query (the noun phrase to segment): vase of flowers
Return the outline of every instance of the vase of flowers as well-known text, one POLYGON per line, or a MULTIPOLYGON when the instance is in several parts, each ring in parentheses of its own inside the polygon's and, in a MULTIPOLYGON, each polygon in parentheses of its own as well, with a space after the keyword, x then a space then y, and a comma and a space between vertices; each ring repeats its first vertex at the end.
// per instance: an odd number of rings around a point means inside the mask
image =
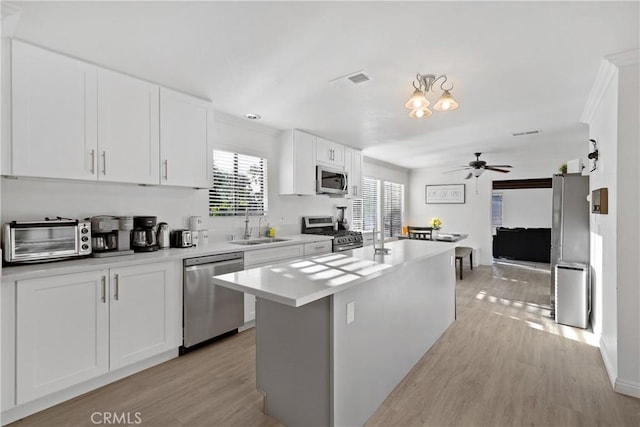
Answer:
POLYGON ((437 240, 438 235, 438 231, 439 231, 442 225, 442 221, 439 218, 435 217, 431 219, 430 224, 433 230, 431 236, 432 236, 432 240, 437 240))

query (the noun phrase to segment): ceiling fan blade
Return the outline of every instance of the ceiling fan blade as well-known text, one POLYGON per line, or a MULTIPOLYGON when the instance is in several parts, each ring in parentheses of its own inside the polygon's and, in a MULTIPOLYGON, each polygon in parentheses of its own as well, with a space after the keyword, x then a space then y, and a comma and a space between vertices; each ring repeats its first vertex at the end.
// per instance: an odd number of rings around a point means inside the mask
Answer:
POLYGON ((462 167, 460 168, 447 171, 442 172, 444 173, 448 173, 459 172, 459 171, 471 169, 472 168, 466 167, 462 167))
POLYGON ((485 169, 498 172, 504 173, 508 173, 510 172, 509 170, 501 169, 493 167, 487 166, 485 169))
POLYGON ((468 175, 464 178, 465 180, 470 179, 473 175, 472 173, 468 173, 468 175))
POLYGON ((508 165, 486 165, 486 167, 490 167, 507 168, 512 168, 512 166, 508 165))

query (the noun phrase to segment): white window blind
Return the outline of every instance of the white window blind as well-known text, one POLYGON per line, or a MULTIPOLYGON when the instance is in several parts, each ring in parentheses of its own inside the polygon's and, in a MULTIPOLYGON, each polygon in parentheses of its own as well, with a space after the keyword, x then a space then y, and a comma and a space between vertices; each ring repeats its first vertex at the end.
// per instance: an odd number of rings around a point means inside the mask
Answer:
POLYGON ((492 227, 498 227, 502 226, 503 212, 502 214, 503 200, 503 194, 492 194, 492 227))
POLYGON ((352 218, 352 229, 355 231, 365 232, 366 231, 373 231, 376 227, 379 208, 379 200, 378 196, 379 192, 379 180, 365 177, 363 177, 362 198, 357 199, 353 199, 352 204, 353 213, 352 218))
POLYGON ((213 182, 212 187, 209 191, 209 206, 210 216, 226 216, 243 215, 248 208, 249 214, 261 214, 267 211, 267 163, 266 159, 237 153, 214 150, 213 155, 213 182))
POLYGON ((386 181, 384 183, 384 233, 385 237, 392 237, 401 235, 403 218, 404 202, 404 186, 405 185, 386 181))

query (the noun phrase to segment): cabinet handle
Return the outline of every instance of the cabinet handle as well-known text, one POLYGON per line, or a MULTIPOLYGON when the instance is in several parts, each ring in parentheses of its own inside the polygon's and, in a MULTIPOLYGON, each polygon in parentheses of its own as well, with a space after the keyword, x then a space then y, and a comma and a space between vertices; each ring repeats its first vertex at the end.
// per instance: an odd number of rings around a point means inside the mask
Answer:
POLYGON ((91 161, 91 174, 94 175, 95 173, 95 151, 93 148, 91 151, 90 149, 91 161))
POLYGON ((167 180, 168 180, 168 160, 164 160, 165 171, 164 175, 164 179, 167 180))
POLYGON ((106 276, 102 276, 101 279, 101 286, 102 290, 101 299, 102 303, 106 303, 106 276))
POLYGON ((107 171, 107 164, 106 155, 106 151, 102 151, 103 163, 103 175, 106 175, 107 171))
POLYGON ((117 302, 119 299, 119 278, 118 274, 115 274, 114 277, 114 282, 115 286, 114 293, 114 298, 117 302))

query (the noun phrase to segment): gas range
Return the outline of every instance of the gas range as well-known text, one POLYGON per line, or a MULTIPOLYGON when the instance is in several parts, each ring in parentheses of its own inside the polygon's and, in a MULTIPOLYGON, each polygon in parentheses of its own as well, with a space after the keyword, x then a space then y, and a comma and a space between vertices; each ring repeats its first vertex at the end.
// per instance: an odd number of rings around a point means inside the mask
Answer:
POLYGON ((331 216, 312 216, 302 218, 302 227, 301 232, 304 234, 324 235, 333 236, 332 248, 333 252, 340 252, 363 247, 363 241, 362 234, 359 232, 338 229, 334 229, 335 219, 331 216))

